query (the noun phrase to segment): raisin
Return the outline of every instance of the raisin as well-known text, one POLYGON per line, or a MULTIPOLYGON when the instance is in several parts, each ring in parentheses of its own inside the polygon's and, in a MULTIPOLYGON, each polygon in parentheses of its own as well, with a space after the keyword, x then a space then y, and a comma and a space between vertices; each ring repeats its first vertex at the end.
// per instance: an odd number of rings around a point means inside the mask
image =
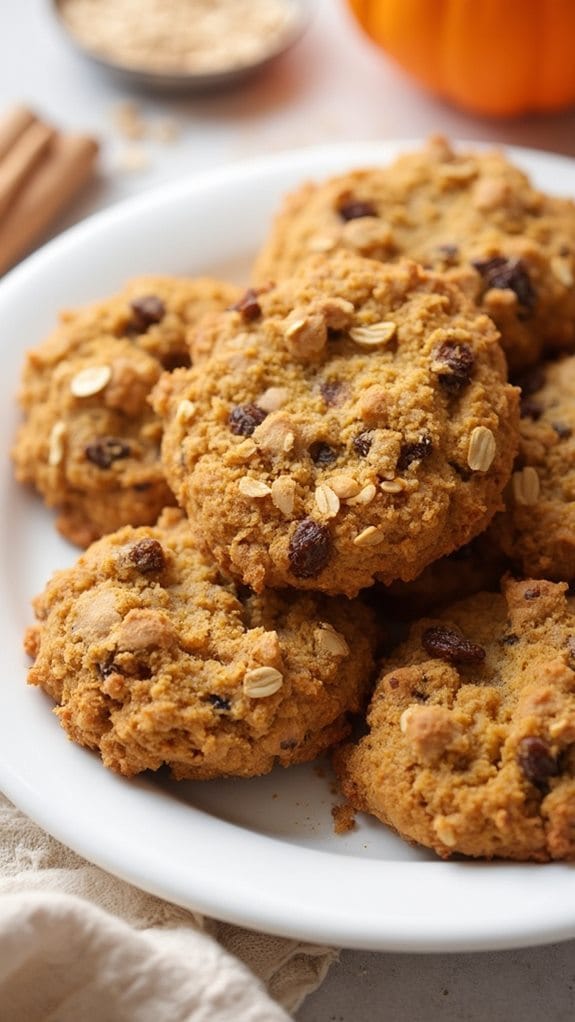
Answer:
POLYGON ((464 481, 468 481, 473 476, 473 472, 472 472, 467 465, 460 465, 456 462, 449 461, 449 465, 458 476, 460 478, 464 481))
POLYGON ((115 664, 115 652, 110 652, 102 663, 97 663, 97 669, 102 678, 106 678, 113 674, 121 674, 125 673, 115 664))
POLYGON ((348 221, 365 217, 373 217, 377 216, 377 210, 372 202, 363 200, 355 199, 351 197, 338 206, 338 212, 343 221, 348 221))
POLYGON ((251 322, 259 318, 262 314, 262 310, 258 300, 258 291, 252 288, 248 288, 239 300, 229 308, 232 310, 239 312, 245 322, 251 322))
POLYGON ((329 380, 323 382, 320 386, 320 392, 326 404, 331 406, 336 405, 340 402, 343 386, 341 382, 337 380, 329 380))
POLYGON ((231 704, 230 700, 215 693, 210 693, 207 698, 214 708, 216 710, 223 712, 229 711, 231 708, 231 704))
POLYGON ((128 555, 129 560, 138 571, 144 574, 155 573, 164 570, 166 562, 164 552, 160 543, 156 540, 152 538, 144 538, 131 546, 128 555))
POLYGON ((300 522, 290 538, 288 554, 292 573, 298 578, 313 578, 320 574, 329 561, 331 554, 331 540, 329 529, 310 518, 306 518, 300 522))
POLYGON ((327 466, 337 459, 337 453, 334 449, 324 442, 319 441, 312 444, 309 448, 309 454, 316 466, 321 467, 327 466))
POLYGON ((392 677, 388 679, 388 684, 391 689, 396 689, 399 687, 400 683, 399 679, 396 679, 398 678, 392 676, 392 677))
POLYGON ((485 650, 480 646, 471 642, 460 633, 449 628, 441 626, 436 626, 426 629, 422 636, 422 643, 425 650, 433 656, 453 664, 463 663, 479 664, 485 659, 485 650))
POLYGON ((134 300, 129 304, 132 312, 132 325, 137 331, 142 333, 147 331, 152 325, 160 322, 164 317, 166 313, 166 308, 164 303, 160 298, 155 295, 145 295, 134 300))
POLYGON ((251 435, 259 424, 266 418, 267 413, 255 404, 238 405, 234 407, 229 414, 228 421, 231 432, 237 435, 241 435, 247 437, 251 435))
POLYGON ((423 435, 418 441, 406 443, 402 445, 397 463, 397 471, 401 472, 408 468, 412 462, 426 458, 432 453, 433 447, 432 441, 430 437, 423 435))
POLYGON ((500 641, 502 645, 509 646, 516 645, 520 641, 518 636, 514 633, 508 633, 502 637, 500 641))
POLYGON ((536 599, 541 595, 541 591, 540 587, 536 586, 525 590, 523 594, 524 599, 530 601, 536 599))
POLYGON ((545 740, 537 736, 527 736, 519 742, 517 753, 517 761, 527 779, 537 786, 545 785, 550 777, 558 774, 558 764, 551 754, 550 748, 545 740))
POLYGON ((129 444, 118 438, 112 437, 103 437, 86 445, 85 449, 85 454, 88 460, 102 469, 107 469, 117 460, 125 458, 130 456, 131 450, 129 444))
POLYGON ((536 302, 536 292, 531 281, 526 266, 520 258, 509 258, 498 256, 487 260, 479 260, 473 261, 473 265, 481 275, 488 289, 493 288, 509 290, 514 292, 520 304, 526 309, 531 310, 536 302))
POLYGON ((191 362, 189 355, 183 352, 173 351, 175 352, 168 352, 160 356, 162 368, 168 372, 171 372, 178 368, 190 368, 191 362))
POLYGON ((446 367, 438 373, 438 379, 441 386, 447 391, 454 394, 458 393, 469 384, 475 363, 475 356, 470 346, 464 343, 444 342, 434 353, 434 359, 446 367))
POLYGON ((373 437, 372 433, 368 431, 364 431, 356 436, 353 440, 352 443, 354 449, 357 454, 362 457, 366 457, 370 450, 373 441, 373 437))

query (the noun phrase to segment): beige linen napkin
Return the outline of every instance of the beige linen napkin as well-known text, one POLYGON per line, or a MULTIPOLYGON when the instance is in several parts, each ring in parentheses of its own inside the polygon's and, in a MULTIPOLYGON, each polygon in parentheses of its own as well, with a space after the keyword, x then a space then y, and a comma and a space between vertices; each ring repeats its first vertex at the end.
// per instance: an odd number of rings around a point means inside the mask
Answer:
POLYGON ((304 998, 321 983, 337 954, 334 950, 265 935, 209 920, 143 892, 95 867, 50 837, 0 794, 0 1017, 6 1022, 165 1022, 285 1022, 304 998))

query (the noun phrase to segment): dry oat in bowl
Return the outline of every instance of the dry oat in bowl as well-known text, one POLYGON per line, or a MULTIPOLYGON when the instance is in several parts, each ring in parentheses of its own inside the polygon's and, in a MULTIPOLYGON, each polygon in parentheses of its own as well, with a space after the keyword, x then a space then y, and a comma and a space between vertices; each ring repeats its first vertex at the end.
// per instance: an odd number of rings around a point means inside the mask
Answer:
POLYGON ((71 39, 87 56, 133 83, 162 88, 200 89, 234 83, 277 57, 295 42, 306 27, 312 8, 312 0, 171 0, 170 4, 162 0, 54 0, 54 7, 61 23, 71 39))

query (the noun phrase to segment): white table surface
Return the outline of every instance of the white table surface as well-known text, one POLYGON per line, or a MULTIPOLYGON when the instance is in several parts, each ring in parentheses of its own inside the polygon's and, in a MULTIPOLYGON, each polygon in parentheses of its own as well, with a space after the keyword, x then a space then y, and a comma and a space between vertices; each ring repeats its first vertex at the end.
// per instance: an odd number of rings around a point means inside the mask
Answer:
MULTIPOLYGON (((233 93, 196 97, 165 98, 133 95, 149 123, 168 114, 177 119, 181 134, 176 144, 132 143, 145 151, 149 166, 137 173, 120 170, 126 145, 112 124, 113 108, 130 94, 73 52, 52 18, 48 0, 4 0, 0 5, 0 111, 14 101, 25 101, 63 128, 93 132, 103 140, 101 176, 55 227, 57 231, 96 210, 158 183, 253 155, 327 142, 384 138, 419 138, 438 130, 455 137, 518 144, 575 155, 575 112, 503 122, 469 117, 424 94, 360 35, 343 9, 343 0, 318 0, 313 26, 291 53, 269 71, 233 93)), ((558 946, 488 954, 436 955, 380 954, 345 951, 319 991, 310 997, 297 1014, 299 1022, 485 1022, 571 1022, 575 1014, 575 941, 558 946)))

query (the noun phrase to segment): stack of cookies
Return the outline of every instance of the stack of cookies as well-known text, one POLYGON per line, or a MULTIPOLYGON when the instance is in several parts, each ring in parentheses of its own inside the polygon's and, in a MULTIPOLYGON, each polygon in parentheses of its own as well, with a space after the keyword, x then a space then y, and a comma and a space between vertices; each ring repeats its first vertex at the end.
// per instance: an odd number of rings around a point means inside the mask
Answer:
POLYGON ((28 679, 51 693, 62 724, 77 743, 99 750, 106 765, 127 775, 167 764, 175 777, 251 776, 313 758, 332 746, 340 787, 351 808, 370 812, 410 840, 450 854, 539 860, 575 858, 575 613, 567 591, 575 573, 575 204, 537 192, 522 172, 496 153, 455 153, 443 139, 384 167, 369 168, 303 187, 286 198, 254 267, 251 287, 244 291, 214 280, 135 280, 114 300, 64 317, 55 335, 28 356, 21 395, 26 417, 13 451, 18 479, 33 483, 57 513, 60 531, 86 550, 73 568, 56 574, 36 603, 37 624, 27 632, 26 647, 35 660, 28 679), (367 709, 367 735, 350 741, 350 719, 367 709), (407 638, 392 649, 390 621, 408 618, 407 638))

